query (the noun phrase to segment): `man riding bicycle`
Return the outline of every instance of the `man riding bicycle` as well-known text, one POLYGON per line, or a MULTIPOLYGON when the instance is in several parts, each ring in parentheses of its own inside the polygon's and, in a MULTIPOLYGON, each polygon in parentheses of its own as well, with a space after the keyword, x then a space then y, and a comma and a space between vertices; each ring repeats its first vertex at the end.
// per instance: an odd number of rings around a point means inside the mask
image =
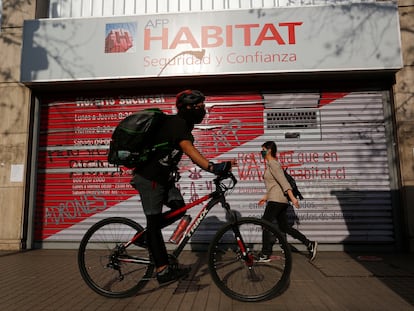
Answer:
POLYGON ((184 153, 197 165, 201 168, 217 175, 224 174, 230 170, 232 165, 230 161, 215 164, 207 160, 195 147, 192 132, 195 124, 201 123, 206 113, 204 102, 205 97, 199 90, 185 90, 176 95, 177 115, 168 115, 153 138, 153 145, 168 142, 168 148, 155 151, 153 155, 145 164, 134 169, 134 174, 131 184, 139 192, 144 212, 147 222, 147 229, 146 242, 153 257, 157 274, 157 279, 160 285, 166 285, 183 277, 189 273, 189 269, 180 268, 176 265, 169 265, 168 255, 161 231, 162 225, 162 208, 164 204, 172 208, 184 207, 184 202, 181 195, 174 186, 178 163, 184 153), (175 197, 168 196, 175 191, 175 197))

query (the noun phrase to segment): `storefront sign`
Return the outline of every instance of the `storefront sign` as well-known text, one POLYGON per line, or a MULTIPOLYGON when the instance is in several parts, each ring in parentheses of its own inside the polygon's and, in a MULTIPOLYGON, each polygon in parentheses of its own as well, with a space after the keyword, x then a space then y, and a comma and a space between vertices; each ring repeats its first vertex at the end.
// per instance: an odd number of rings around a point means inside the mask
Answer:
POLYGON ((244 73, 311 72, 363 70, 396 70, 402 67, 401 48, 397 5, 388 3, 362 3, 336 6, 309 6, 305 7, 226 11, 99 18, 31 20, 25 22, 21 74, 21 81, 25 83, 55 81, 89 80, 175 76, 214 75, 244 73))

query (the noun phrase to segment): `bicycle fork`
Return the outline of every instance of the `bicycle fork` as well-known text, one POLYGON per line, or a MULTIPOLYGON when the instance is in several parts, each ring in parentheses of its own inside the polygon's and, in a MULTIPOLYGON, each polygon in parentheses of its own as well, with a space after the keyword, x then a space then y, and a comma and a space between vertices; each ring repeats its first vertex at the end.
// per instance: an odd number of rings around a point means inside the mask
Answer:
POLYGON ((248 250, 244 242, 239 230, 238 226, 236 224, 232 226, 238 246, 240 250, 242 258, 249 269, 252 269, 254 261, 254 257, 253 256, 248 250))
POLYGON ((229 215, 230 221, 232 224, 232 229, 234 233, 236 241, 240 251, 241 258, 249 269, 252 269, 254 261, 254 257, 253 256, 248 250, 240 232, 239 227, 237 224, 237 216, 234 211, 230 210, 230 205, 226 202, 222 203, 223 206, 229 215))

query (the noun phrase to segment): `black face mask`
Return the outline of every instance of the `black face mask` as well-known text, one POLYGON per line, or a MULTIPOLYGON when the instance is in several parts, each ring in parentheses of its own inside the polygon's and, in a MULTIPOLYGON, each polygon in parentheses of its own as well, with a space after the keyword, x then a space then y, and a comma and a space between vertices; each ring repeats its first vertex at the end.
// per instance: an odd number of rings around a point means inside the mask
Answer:
POLYGON ((198 124, 202 122, 206 113, 205 109, 183 109, 180 111, 180 115, 188 122, 192 124, 198 124))

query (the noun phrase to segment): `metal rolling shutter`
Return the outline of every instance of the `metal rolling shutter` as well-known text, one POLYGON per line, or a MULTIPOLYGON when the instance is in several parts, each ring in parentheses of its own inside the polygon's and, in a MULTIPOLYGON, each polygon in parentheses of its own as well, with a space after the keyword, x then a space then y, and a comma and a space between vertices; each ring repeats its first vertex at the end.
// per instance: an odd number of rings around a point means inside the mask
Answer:
POLYGON ((280 126, 276 129, 265 129, 265 135, 275 135, 281 154, 280 160, 288 166, 291 174, 295 176, 305 198, 301 209, 296 211, 295 218, 299 221, 298 228, 312 238, 320 241, 333 243, 340 242, 390 242, 394 240, 389 165, 388 167, 387 137, 383 107, 384 103, 383 94, 378 92, 368 92, 364 93, 315 94, 312 100, 309 94, 288 103, 282 99, 287 95, 265 96, 265 112, 270 113, 288 111, 292 121, 287 122, 287 126, 280 126))
MULTIPOLYGON (((134 111, 149 107, 159 107, 167 113, 175 113, 175 96, 156 96, 100 98, 88 98, 69 101, 56 101, 43 104, 41 108, 41 129, 38 168, 38 191, 35 221, 35 240, 44 243, 51 242, 78 242, 89 227, 98 220, 111 216, 122 216, 132 218, 144 226, 146 221, 142 211, 138 194, 129 184, 131 177, 131 169, 117 168, 108 164, 106 160, 108 147, 112 131, 119 121, 134 111)), ((199 148, 209 159, 213 159, 263 132, 262 119, 262 100, 258 93, 248 95, 214 96, 207 97, 206 104, 208 112, 203 124, 197 126, 193 132, 199 148), (232 111, 227 109, 232 106, 232 111)), ((181 164, 182 176, 179 186, 187 201, 192 200, 208 192, 211 188, 212 174, 202 171, 184 157, 181 164)), ((165 230, 166 236, 172 233, 174 225, 165 230)), ((191 210, 191 215, 198 212, 191 210)))
MULTIPOLYGON (((295 225, 310 238, 327 243, 362 242, 390 242, 394 240, 385 122, 383 93, 378 92, 340 93, 242 94, 207 96, 206 103, 208 113, 204 121, 193 132, 198 147, 206 157, 215 161, 238 159, 238 166, 233 169, 239 179, 237 187, 228 197, 232 207, 244 216, 261 216, 264 209, 256 204, 264 193, 262 176, 265 164, 258 153, 266 140, 274 140, 278 145, 279 159, 295 178, 305 198, 300 209, 291 213, 292 219, 300 220, 295 225)), ((118 169, 107 164, 106 157, 109 141, 113 128, 125 116, 138 109, 157 106, 169 113, 174 113, 174 96, 161 96, 94 98, 43 103, 41 111, 41 130, 39 155, 38 190, 35 225, 36 241, 53 244, 77 243, 86 230, 97 220, 111 216, 124 216, 134 219, 144 226, 145 222, 137 193, 129 186, 130 170, 124 168, 118 169)), ((212 175, 197 168, 188 158, 184 157, 181 164, 181 178, 179 185, 187 202, 210 192, 212 175)), ((225 220, 224 212, 218 206, 211 213, 192 239, 197 242, 208 242, 217 229, 225 220)), ((174 229, 175 225, 165 229, 164 233, 167 239, 174 229)), ((198 207, 188 212, 194 217, 198 212, 198 207)))

